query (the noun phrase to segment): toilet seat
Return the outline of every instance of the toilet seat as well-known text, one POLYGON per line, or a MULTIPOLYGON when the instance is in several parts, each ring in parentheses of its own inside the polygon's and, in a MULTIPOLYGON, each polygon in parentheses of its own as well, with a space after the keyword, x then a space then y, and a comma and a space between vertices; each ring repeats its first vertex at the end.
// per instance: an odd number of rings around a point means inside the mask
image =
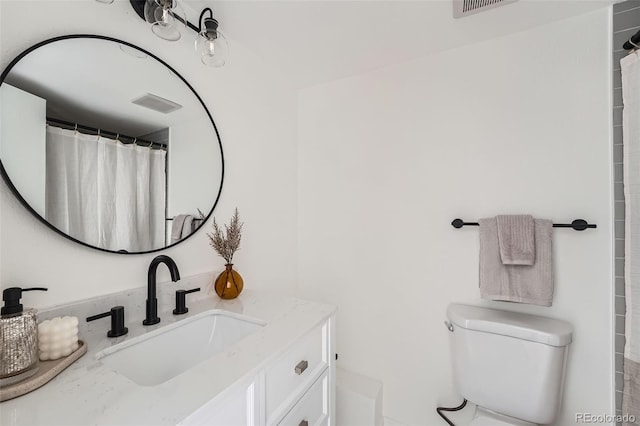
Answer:
POLYGON ((536 424, 497 413, 487 409, 477 406, 474 417, 469 426, 537 426, 536 424))

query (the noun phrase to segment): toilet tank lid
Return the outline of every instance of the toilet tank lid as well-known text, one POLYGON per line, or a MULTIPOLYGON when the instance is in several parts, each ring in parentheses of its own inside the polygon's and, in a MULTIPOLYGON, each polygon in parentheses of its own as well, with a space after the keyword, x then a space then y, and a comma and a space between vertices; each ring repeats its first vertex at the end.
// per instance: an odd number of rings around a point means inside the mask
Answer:
POLYGON ((447 309, 447 316, 451 322, 460 327, 467 329, 503 335, 545 344, 552 346, 565 346, 571 343, 573 327, 567 322, 560 320, 522 313, 493 309, 476 306, 457 304, 450 304, 447 309))

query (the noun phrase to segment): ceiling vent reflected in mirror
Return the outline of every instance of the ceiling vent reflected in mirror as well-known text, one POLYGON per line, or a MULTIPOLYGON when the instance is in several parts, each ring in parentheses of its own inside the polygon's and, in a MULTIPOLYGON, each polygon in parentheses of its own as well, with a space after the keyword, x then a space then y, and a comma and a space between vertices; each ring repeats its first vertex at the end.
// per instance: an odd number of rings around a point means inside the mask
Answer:
POLYGON ((131 101, 133 103, 138 105, 161 113, 166 114, 173 112, 182 108, 182 105, 172 101, 153 94, 148 93, 138 98, 131 101))
POLYGON ((453 0, 453 18, 459 18, 508 4, 518 0, 453 0))

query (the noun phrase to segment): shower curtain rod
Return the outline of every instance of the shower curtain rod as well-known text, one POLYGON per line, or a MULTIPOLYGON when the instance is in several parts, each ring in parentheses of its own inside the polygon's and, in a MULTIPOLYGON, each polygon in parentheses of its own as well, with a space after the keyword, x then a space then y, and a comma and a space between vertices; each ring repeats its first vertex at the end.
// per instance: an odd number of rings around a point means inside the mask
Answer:
POLYGON ((637 49, 640 44, 640 31, 638 31, 627 41, 622 45, 623 49, 628 50, 637 49))
POLYGON ((88 134, 103 135, 115 138, 120 142, 124 144, 129 144, 134 143, 138 145, 158 149, 167 149, 167 145, 162 143, 155 142, 109 131, 79 124, 63 120, 46 117, 47 124, 51 124, 67 126, 70 130, 77 129, 78 131, 85 130, 81 133, 92 132, 88 134), (122 139, 128 139, 128 142, 122 139))

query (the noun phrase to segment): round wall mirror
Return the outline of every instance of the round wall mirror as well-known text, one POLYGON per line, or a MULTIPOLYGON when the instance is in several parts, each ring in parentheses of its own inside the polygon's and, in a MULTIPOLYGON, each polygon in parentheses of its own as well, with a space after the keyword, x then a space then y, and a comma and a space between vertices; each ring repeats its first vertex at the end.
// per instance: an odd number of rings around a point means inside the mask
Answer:
POLYGON ((56 232, 85 246, 116 253, 146 253, 160 250, 183 241, 199 229, 211 214, 220 196, 224 173, 224 162, 220 137, 210 113, 199 96, 187 81, 166 63, 151 53, 130 43, 108 37, 88 35, 72 35, 46 40, 21 53, 0 75, 0 170, 9 187, 27 210, 56 232))

